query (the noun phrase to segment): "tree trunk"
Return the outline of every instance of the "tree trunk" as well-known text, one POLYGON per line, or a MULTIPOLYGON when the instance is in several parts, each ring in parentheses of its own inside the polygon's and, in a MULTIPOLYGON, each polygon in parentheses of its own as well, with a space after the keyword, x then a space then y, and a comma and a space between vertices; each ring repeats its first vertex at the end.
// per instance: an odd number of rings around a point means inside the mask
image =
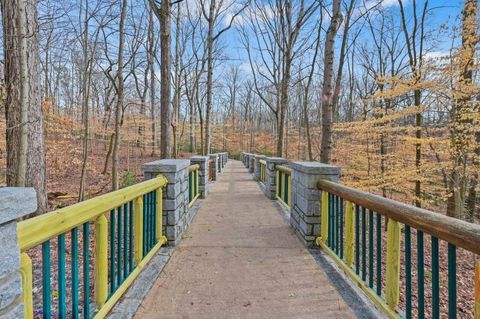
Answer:
POLYGON ((206 155, 210 152, 211 142, 211 129, 210 116, 212 104, 213 70, 213 42, 214 20, 216 1, 214 0, 210 0, 209 14, 208 19, 208 33, 206 41, 207 41, 207 78, 206 107, 205 120, 206 124, 205 131, 205 141, 204 148, 202 151, 202 155, 206 155))
POLYGON ((161 141, 160 146, 161 158, 170 158, 172 151, 171 143, 172 145, 171 110, 170 96, 171 74, 171 33, 170 0, 161 0, 160 20, 161 40, 161 111, 161 141))
POLYGON ((7 167, 6 174, 8 186, 33 187, 37 193, 38 214, 44 213, 47 209, 45 143, 40 89, 38 19, 37 14, 37 0, 2 0, 1 5, 3 24, 3 32, 6 92, 5 109, 6 121, 7 167))
POLYGON ((332 6, 333 10, 332 19, 329 27, 327 31, 325 47, 324 62, 324 72, 322 94, 322 130, 321 147, 320 162, 329 164, 331 159, 332 141, 333 113, 333 103, 332 99, 333 95, 333 89, 332 85, 334 61, 335 45, 335 38, 343 19, 341 12, 341 0, 333 0, 332 6))
POLYGON ((118 69, 117 78, 118 82, 117 89, 117 100, 115 112, 115 130, 113 150, 112 159, 112 190, 117 190, 119 187, 119 172, 118 174, 119 166, 119 155, 120 143, 121 139, 120 134, 121 122, 123 109, 124 99, 124 88, 123 65, 123 53, 125 38, 124 31, 124 27, 126 14, 127 4, 127 0, 123 0, 122 3, 121 14, 119 28, 119 37, 118 60, 118 69))

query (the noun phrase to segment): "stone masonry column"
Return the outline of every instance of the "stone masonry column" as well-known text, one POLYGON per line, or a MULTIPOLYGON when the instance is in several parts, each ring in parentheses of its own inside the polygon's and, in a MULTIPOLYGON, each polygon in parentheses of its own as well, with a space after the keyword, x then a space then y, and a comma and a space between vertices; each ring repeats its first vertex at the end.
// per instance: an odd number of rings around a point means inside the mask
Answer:
POLYGON ((20 262, 21 256, 17 238, 17 220, 36 211, 37 206, 36 194, 34 188, 8 187, 0 188, 0 243, 1 247, 0 254, 0 318, 24 318, 24 307, 22 299, 22 290, 20 262))
POLYGON ((217 164, 217 173, 221 173, 223 167, 222 162, 222 158, 220 153, 216 153, 215 156, 216 154, 218 159, 217 164))
POLYGON ((190 158, 191 165, 196 164, 200 165, 199 172, 199 186, 200 198, 204 199, 207 197, 208 191, 208 174, 209 168, 208 166, 209 156, 195 156, 190 158))
POLYGON ((250 158, 249 159, 250 163, 249 164, 249 171, 250 173, 254 173, 255 168, 256 164, 256 154, 251 154, 250 158))
POLYGON ((266 194, 269 199, 275 200, 276 198, 277 178, 276 176, 275 165, 280 165, 287 164, 288 160, 278 157, 267 157, 265 158, 266 164, 266 181, 265 185, 266 189, 266 194))
POLYGON ((166 188, 163 192, 163 223, 166 236, 168 240, 168 244, 174 246, 178 244, 184 231, 186 230, 193 216, 190 216, 188 206, 188 168, 190 165, 190 160, 163 159, 154 161, 149 163, 143 164, 141 168, 144 174, 144 179, 146 180, 154 178, 158 175, 162 174, 167 178, 168 184, 166 188))
POLYGON ((247 153, 246 156, 245 164, 246 168, 249 168, 250 166, 250 159, 253 154, 249 153, 247 153))
POLYGON ((213 182, 217 180, 218 166, 218 154, 209 154, 209 158, 212 160, 213 160, 214 165, 214 169, 212 171, 213 182))
POLYGON ((256 155, 255 158, 255 163, 254 176, 255 180, 259 181, 260 179, 260 173, 261 169, 260 160, 265 160, 266 156, 262 155, 256 155))
POLYGON ((291 164, 292 174, 292 181, 290 219, 290 224, 301 241, 308 247, 314 247, 315 239, 320 235, 321 213, 321 199, 322 201, 321 191, 316 188, 317 180, 324 179, 331 181, 338 182, 340 177, 340 168, 336 166, 315 162, 294 162, 291 164))

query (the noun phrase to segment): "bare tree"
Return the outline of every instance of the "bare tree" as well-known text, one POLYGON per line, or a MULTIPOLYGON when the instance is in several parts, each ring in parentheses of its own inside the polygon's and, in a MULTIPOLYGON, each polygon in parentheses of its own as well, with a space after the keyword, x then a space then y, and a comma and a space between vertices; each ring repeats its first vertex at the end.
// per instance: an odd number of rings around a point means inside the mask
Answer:
POLYGON ((335 39, 339 28, 342 22, 343 18, 341 11, 341 0, 333 0, 332 5, 332 16, 330 25, 327 31, 325 43, 324 63, 322 97, 322 131, 321 146, 320 161, 323 163, 330 163, 331 158, 332 146, 333 110, 333 85, 332 85, 334 61, 335 45, 335 39))
POLYGON ((40 88, 38 22, 36 0, 2 0, 1 4, 3 27, 3 34, 5 65, 5 75, 6 91, 5 110, 7 129, 6 133, 7 145, 7 185, 16 186, 29 186, 34 187, 37 193, 37 202, 38 206, 37 213, 44 213, 47 209, 45 147, 40 88))

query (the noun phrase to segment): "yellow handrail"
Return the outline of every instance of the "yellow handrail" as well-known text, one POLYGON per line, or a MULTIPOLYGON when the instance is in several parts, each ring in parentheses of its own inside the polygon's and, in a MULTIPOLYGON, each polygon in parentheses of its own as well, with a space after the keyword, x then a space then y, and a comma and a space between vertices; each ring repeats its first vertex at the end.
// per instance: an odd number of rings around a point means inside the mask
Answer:
POLYGON ((188 167, 188 172, 190 172, 198 170, 200 167, 200 165, 198 164, 193 164, 188 167))
POLYGON ((276 170, 280 171, 285 174, 287 175, 291 175, 291 168, 287 166, 281 165, 276 165, 275 168, 276 170))
POLYGON ((90 199, 70 206, 19 222, 17 226, 19 247, 22 252, 28 249, 36 246, 54 237, 92 220, 101 215, 109 211, 156 189, 164 187, 168 182, 164 176, 159 176, 153 179, 119 190, 90 199))

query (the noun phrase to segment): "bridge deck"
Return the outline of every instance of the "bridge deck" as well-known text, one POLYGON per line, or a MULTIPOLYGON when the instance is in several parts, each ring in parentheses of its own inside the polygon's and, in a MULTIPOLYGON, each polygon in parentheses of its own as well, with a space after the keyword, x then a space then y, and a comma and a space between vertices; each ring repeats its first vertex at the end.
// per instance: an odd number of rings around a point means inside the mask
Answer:
POLYGON ((136 318, 217 318, 348 318, 356 317, 353 312, 334 287, 325 273, 310 253, 295 236, 273 203, 264 196, 258 185, 239 161, 230 161, 220 176, 219 181, 215 183, 185 236, 137 311, 136 318))

